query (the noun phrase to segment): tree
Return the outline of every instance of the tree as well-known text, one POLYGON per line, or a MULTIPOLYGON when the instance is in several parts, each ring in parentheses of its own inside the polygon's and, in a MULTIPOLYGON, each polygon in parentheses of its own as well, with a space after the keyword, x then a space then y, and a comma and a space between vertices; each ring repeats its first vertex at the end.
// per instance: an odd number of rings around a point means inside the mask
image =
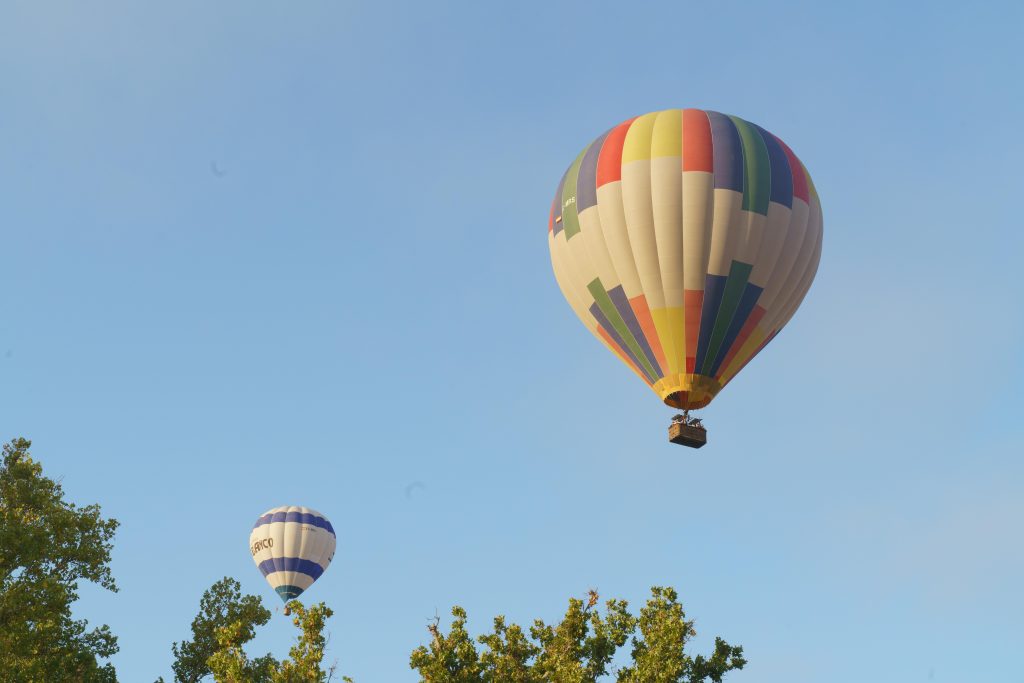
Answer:
POLYGON ((72 619, 71 606, 78 598, 79 581, 90 581, 116 593, 117 589, 109 567, 112 540, 119 522, 101 517, 99 505, 80 507, 65 501, 61 484, 43 475, 42 466, 30 456, 31 441, 19 438, 3 446, 0 467, 0 667, 5 681, 45 681, 53 683, 88 681, 106 682, 117 680, 112 664, 99 662, 118 652, 117 640, 106 625, 88 630, 87 620, 72 619))
MULTIPOLYGON (((293 616, 293 624, 299 627, 301 633, 296 643, 289 651, 290 659, 282 662, 272 678, 273 683, 325 683, 332 678, 336 667, 335 663, 325 672, 321 667, 328 639, 324 635, 325 621, 333 615, 333 611, 322 602, 307 609, 298 600, 293 600, 288 605, 293 616)), ((350 678, 343 677, 344 681, 352 682, 350 678)))
MULTIPOLYGON (((324 634, 327 620, 334 614, 323 602, 307 609, 300 601, 290 601, 287 606, 291 611, 293 624, 301 631, 286 660, 278 661, 270 653, 251 660, 243 648, 255 637, 256 628, 268 624, 272 613, 264 607, 259 596, 241 594, 239 582, 226 576, 205 591, 200 603, 200 613, 192 622, 193 639, 172 645, 175 660, 172 666, 176 683, 196 683, 210 676, 218 683, 325 683, 333 678, 335 665, 323 670, 323 660, 328 639, 324 634)), ((342 681, 352 680, 343 676, 342 681)))
MULTIPOLYGON (((212 674, 208 660, 223 647, 218 640, 218 631, 230 627, 230 641, 245 643, 254 637, 256 627, 265 625, 271 619, 271 612, 263 606, 260 597, 252 595, 242 596, 239 581, 225 576, 204 592, 200 602, 200 611, 191 624, 192 640, 172 644, 174 680, 179 683, 197 683, 212 674)), ((269 654, 250 662, 238 673, 247 677, 243 680, 266 681, 274 659, 269 654)))
POLYGON ((604 617, 595 608, 600 598, 591 590, 586 601, 573 598, 562 621, 552 627, 537 619, 526 637, 521 627, 507 624, 503 616, 495 617, 493 632, 475 639, 486 649, 480 653, 466 629, 466 611, 457 606, 452 609, 453 620, 447 636, 440 631, 437 621, 428 626, 432 639, 430 646, 419 646, 410 656, 410 667, 419 673, 422 683, 595 683, 613 674, 619 683, 721 683, 726 672, 745 667, 741 646, 731 646, 718 637, 713 655, 692 657, 684 652, 685 644, 696 634, 692 621, 688 621, 674 589, 655 587, 639 618, 630 615, 626 600, 606 601, 604 617), (611 662, 616 652, 632 637, 631 665, 613 671, 611 662))

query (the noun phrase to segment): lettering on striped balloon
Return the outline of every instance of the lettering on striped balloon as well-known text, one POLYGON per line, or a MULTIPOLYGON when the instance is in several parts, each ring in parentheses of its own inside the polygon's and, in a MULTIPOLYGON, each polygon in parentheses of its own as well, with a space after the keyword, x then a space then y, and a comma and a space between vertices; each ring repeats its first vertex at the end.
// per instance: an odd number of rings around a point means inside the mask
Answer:
POLYGON ((253 557, 260 551, 265 549, 269 549, 273 547, 273 538, 260 539, 262 540, 257 541, 251 545, 251 553, 253 557))

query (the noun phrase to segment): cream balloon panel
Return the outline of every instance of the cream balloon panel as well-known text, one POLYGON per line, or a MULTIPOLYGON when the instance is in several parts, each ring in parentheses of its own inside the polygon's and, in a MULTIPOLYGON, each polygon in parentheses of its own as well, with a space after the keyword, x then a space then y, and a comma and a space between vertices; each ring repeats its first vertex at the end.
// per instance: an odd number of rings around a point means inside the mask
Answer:
MULTIPOLYGON (((801 246, 791 268, 785 271, 792 286, 786 288, 787 294, 776 299, 776 303, 767 307, 766 312, 740 350, 727 360, 727 365, 721 380, 723 386, 733 379, 744 366, 765 346, 770 342, 795 314, 810 288, 820 261, 823 234, 820 207, 817 203, 817 199, 813 198, 815 215, 812 220, 804 222, 806 228, 801 234, 801 246)), ((803 215, 807 216, 808 208, 804 205, 803 215)))
MULTIPOLYGON (((622 341, 612 338, 606 330, 598 325, 594 315, 590 313, 589 306, 593 305, 593 297, 580 283, 582 278, 572 270, 573 261, 568 253, 569 247, 565 240, 557 241, 549 235, 552 263, 555 276, 563 295, 587 329, 624 362, 646 383, 650 385, 652 381, 637 364, 630 355, 622 351, 622 341)), ((575 243, 583 240, 574 240, 575 243)))

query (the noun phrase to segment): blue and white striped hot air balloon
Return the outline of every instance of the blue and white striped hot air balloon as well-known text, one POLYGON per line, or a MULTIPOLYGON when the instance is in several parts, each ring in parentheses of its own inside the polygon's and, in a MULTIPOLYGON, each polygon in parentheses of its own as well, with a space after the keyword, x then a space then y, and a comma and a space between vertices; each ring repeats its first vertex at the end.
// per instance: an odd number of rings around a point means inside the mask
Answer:
POLYGON ((250 550, 257 567, 284 602, 297 598, 317 580, 327 568, 333 558, 336 546, 336 537, 333 527, 324 515, 312 509, 299 506, 284 506, 271 509, 258 518, 250 535, 250 550))

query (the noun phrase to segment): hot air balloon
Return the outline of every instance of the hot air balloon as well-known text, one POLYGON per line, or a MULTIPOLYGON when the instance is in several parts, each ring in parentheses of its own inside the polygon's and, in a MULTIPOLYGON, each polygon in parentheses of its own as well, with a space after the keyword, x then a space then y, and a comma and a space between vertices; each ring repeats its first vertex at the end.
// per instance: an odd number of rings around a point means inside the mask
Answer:
POLYGON ((696 447, 706 444, 705 428, 688 412, 707 406, 728 382, 773 339, 794 314, 814 279, 822 249, 822 215, 819 199, 805 167, 785 143, 762 128, 737 117, 695 109, 674 109, 651 113, 624 121, 596 139, 579 154, 560 181, 550 214, 548 239, 554 272, 561 291, 585 326, 644 381, 666 405, 683 410, 670 427, 670 441, 696 447))
POLYGON ((250 535, 250 550, 257 567, 285 603, 299 596, 315 582, 327 568, 333 558, 336 546, 336 537, 333 527, 324 515, 312 509, 298 506, 284 506, 274 508, 266 512, 257 519, 250 535))

